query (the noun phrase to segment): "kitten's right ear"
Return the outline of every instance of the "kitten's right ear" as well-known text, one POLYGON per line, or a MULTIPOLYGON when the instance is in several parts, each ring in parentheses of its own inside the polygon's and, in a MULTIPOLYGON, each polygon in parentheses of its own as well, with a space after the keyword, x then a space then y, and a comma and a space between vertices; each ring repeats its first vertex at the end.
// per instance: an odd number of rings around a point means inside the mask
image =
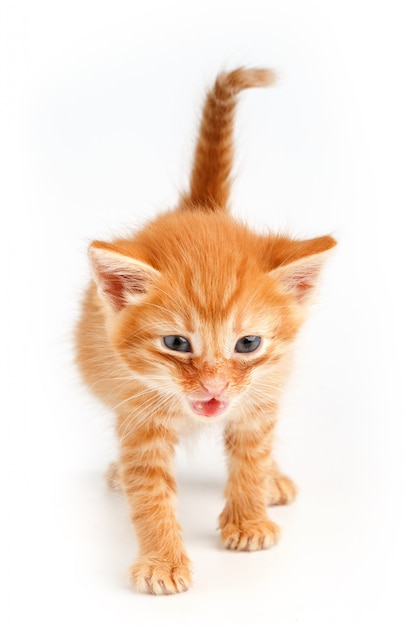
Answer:
POLYGON ((122 310, 126 305, 135 301, 142 295, 147 293, 152 284, 158 279, 160 273, 150 265, 119 252, 110 245, 103 242, 95 241, 90 246, 88 252, 93 275, 99 294, 104 301, 110 304, 113 310, 118 311, 122 310))

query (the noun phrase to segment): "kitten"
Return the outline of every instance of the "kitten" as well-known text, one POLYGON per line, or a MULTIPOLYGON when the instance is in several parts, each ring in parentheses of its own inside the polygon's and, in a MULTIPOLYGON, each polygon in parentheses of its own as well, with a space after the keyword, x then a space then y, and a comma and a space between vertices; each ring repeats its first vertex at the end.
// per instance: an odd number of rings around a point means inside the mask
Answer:
POLYGON ((291 345, 303 321, 326 256, 336 242, 330 235, 302 241, 279 235, 257 235, 229 215, 228 208, 233 151, 233 125, 238 93, 244 89, 271 85, 275 77, 269 69, 240 69, 219 75, 205 101, 188 192, 182 196, 176 209, 161 215, 131 237, 110 242, 94 241, 88 250, 94 280, 86 295, 77 332, 77 361, 87 384, 117 414, 117 430, 120 446, 120 459, 109 471, 109 484, 122 486, 128 500, 141 554, 130 572, 135 588, 144 593, 169 594, 187 590, 191 582, 190 565, 174 509, 176 488, 173 466, 174 449, 179 437, 191 425, 222 421, 229 468, 224 511, 220 515, 221 541, 227 549, 253 551, 271 547, 279 538, 279 527, 268 518, 267 505, 289 503, 297 493, 293 482, 280 472, 272 456, 272 450, 280 388, 286 374, 291 345))

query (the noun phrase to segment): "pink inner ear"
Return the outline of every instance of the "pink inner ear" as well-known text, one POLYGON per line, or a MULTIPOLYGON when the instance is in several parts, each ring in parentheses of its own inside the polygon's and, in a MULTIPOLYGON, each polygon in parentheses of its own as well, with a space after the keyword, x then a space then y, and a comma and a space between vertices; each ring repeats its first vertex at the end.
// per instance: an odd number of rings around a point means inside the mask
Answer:
POLYGON ((299 281, 297 285, 297 291, 301 294, 303 294, 312 288, 313 286, 312 282, 307 280, 307 276, 305 279, 299 281))
POLYGON ((319 272, 319 268, 316 266, 310 267, 306 266, 296 277, 294 281, 296 285, 295 289, 299 300, 303 301, 308 292, 313 289, 316 284, 318 278, 319 272))
POLYGON ((138 293, 136 294, 145 293, 144 282, 139 276, 131 275, 127 273, 113 273, 104 271, 101 267, 98 272, 99 274, 103 293, 111 302, 114 308, 119 311, 127 304, 127 294, 138 293))
POLYGON ((129 302, 132 296, 143 294, 147 292, 150 285, 158 276, 159 272, 147 264, 96 244, 90 246, 89 254, 94 277, 100 294, 117 312, 123 309, 129 302))
POLYGON ((280 288, 294 297, 299 304, 306 305, 312 299, 317 285, 321 270, 330 250, 336 245, 335 239, 329 235, 302 241, 292 240, 286 237, 272 238, 268 240, 271 268, 269 273, 277 282, 280 288))
POLYGON ((273 272, 280 282, 286 291, 292 294, 300 304, 307 304, 311 297, 317 284, 324 259, 323 253, 318 255, 310 256, 287 265, 282 266, 278 268, 273 272))

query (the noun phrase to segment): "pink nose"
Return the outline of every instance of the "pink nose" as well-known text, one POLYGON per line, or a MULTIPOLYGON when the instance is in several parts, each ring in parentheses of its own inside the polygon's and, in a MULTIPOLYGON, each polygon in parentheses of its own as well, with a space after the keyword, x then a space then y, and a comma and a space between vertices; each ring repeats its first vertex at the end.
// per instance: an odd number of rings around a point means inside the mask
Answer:
POLYGON ((200 381, 200 384, 205 391, 214 398, 214 397, 218 397, 222 396, 228 387, 229 383, 223 380, 211 379, 204 379, 200 381))

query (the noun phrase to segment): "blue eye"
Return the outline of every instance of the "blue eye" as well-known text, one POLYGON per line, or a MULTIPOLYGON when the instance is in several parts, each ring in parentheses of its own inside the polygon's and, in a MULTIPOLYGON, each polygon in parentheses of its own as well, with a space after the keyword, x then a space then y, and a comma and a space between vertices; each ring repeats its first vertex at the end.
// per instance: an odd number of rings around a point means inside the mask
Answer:
POLYGON ((185 338, 181 336, 171 335, 163 338, 163 343, 164 341, 165 346, 171 350, 181 352, 191 352, 192 350, 190 342, 185 338))
POLYGON ((245 336, 238 340, 235 347, 235 352, 242 353, 247 353, 254 352, 260 345, 262 339, 258 336, 245 336))

